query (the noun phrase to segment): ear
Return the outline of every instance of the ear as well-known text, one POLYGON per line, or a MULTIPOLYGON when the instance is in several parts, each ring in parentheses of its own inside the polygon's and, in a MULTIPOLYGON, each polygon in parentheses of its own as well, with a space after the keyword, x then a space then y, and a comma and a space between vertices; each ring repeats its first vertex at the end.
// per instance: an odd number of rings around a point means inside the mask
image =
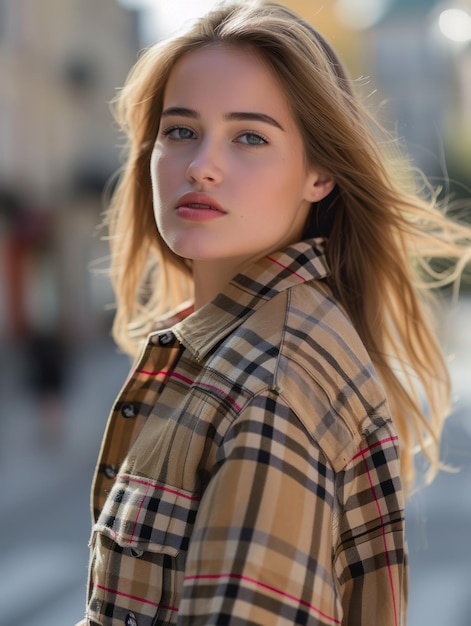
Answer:
POLYGON ((312 203, 321 201, 324 198, 332 191, 336 183, 334 178, 332 175, 325 173, 321 173, 317 171, 311 171, 308 175, 305 194, 305 199, 312 203))

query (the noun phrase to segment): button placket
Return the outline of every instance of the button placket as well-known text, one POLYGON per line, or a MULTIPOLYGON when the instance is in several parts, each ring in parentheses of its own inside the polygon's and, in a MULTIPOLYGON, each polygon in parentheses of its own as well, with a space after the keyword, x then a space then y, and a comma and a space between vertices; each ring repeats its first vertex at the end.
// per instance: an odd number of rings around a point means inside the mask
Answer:
POLYGON ((158 336, 158 344, 163 347, 167 347, 173 345, 176 339, 176 338, 173 332, 169 331, 163 333, 158 336))
POLYGON ((130 402, 125 402, 121 407, 121 414, 124 418, 128 419, 136 417, 137 411, 135 404, 130 402))
POLYGON ((125 626, 138 626, 138 623, 134 613, 131 612, 127 614, 127 615, 124 622, 125 626))
POLYGON ((144 553, 144 551, 139 549, 133 548, 131 548, 130 551, 132 556, 136 558, 140 558, 144 553))
POLYGON ((118 472, 116 467, 110 464, 107 464, 103 469, 103 471, 106 477, 110 479, 114 479, 117 475, 118 472))

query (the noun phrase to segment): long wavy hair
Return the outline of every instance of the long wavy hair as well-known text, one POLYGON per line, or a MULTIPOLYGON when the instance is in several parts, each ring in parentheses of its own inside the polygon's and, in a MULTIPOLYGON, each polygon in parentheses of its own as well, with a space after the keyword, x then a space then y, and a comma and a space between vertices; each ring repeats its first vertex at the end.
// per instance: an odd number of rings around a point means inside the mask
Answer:
POLYGON ((436 330, 425 301, 430 288, 457 281, 470 256, 471 229, 450 219, 438 207, 434 193, 423 194, 404 159, 398 161, 399 144, 382 130, 354 94, 351 82, 333 50, 313 27, 286 8, 273 3, 245 2, 216 9, 197 21, 183 33, 149 48, 139 59, 115 101, 115 117, 126 136, 125 161, 107 213, 112 259, 112 279, 118 303, 113 330, 116 342, 128 353, 135 355, 140 342, 159 317, 192 298, 193 284, 190 263, 171 252, 161 239, 154 220, 150 171, 151 155, 159 126, 165 88, 172 69, 180 57, 204 46, 221 44, 251 49, 263 57, 280 82, 302 135, 308 163, 334 175, 336 182, 333 206, 313 206, 314 215, 332 211, 325 251, 331 271, 330 284, 334 294, 349 315, 383 381, 400 439, 403 483, 408 492, 414 481, 414 452, 421 448, 428 461, 427 479, 431 479, 440 466, 439 447, 443 422, 450 409, 450 383, 447 367, 436 336, 436 330), (438 273, 430 261, 441 257, 454 260, 445 272, 438 273), (407 167, 396 167, 402 161, 407 167))

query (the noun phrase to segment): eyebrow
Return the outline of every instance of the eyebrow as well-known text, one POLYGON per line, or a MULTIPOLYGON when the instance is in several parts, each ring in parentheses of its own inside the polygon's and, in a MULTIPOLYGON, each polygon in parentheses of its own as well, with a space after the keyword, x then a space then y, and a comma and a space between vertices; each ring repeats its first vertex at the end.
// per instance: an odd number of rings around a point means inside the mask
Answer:
MULTIPOLYGON (((267 114, 255 112, 232 112, 224 114, 224 120, 231 121, 257 121, 266 123, 284 131, 284 129, 278 121, 267 114)), ((166 109, 162 113, 160 117, 177 116, 195 119, 200 119, 201 117, 197 111, 183 107, 171 107, 166 109)))

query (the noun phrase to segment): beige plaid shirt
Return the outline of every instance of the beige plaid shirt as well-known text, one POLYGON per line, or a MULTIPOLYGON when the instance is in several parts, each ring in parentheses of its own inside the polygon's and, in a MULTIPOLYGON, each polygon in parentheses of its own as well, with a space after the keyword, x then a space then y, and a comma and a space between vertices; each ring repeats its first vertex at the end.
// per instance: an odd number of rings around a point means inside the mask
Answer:
POLYGON ((214 301, 166 330, 152 334, 111 412, 94 480, 89 594, 87 616, 89 623, 103 626, 212 625, 399 626, 405 624, 407 573, 404 537, 404 506, 399 475, 398 441, 382 387, 365 348, 326 284, 327 270, 321 241, 312 239, 265 258, 234 279, 214 301))

